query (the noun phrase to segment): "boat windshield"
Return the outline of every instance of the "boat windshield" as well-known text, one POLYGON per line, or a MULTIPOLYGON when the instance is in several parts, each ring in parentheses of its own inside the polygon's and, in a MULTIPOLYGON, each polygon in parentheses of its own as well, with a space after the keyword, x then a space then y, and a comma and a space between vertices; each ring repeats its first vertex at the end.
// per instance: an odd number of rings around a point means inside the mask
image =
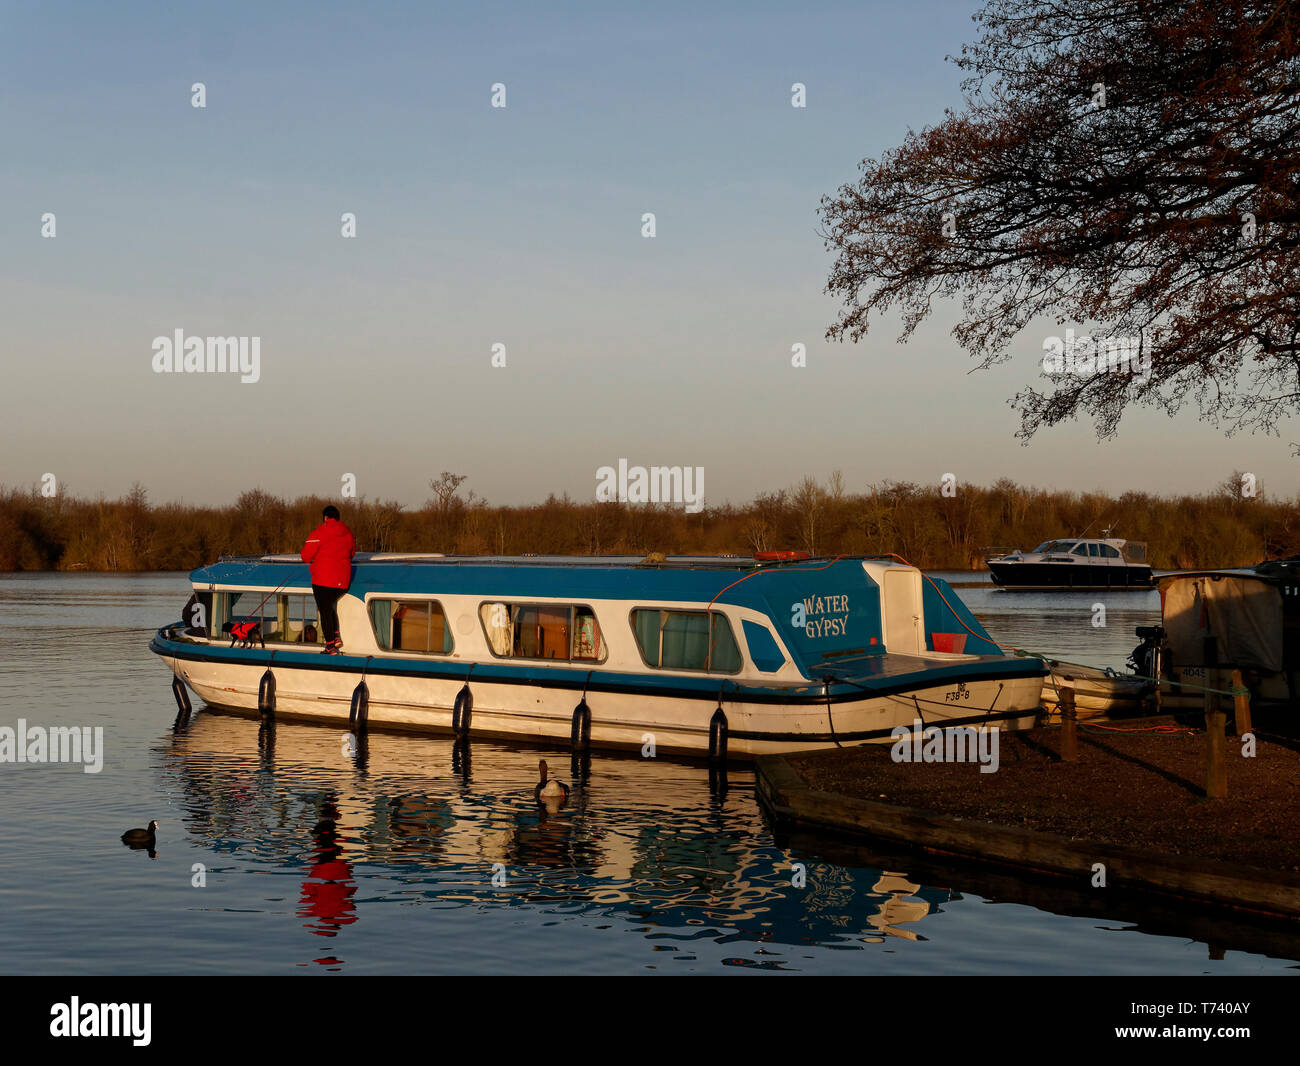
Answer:
POLYGON ((1044 553, 1067 552, 1075 545, 1074 541, 1063 540, 1061 541, 1050 541, 1044 542, 1034 549, 1034 553, 1044 553))

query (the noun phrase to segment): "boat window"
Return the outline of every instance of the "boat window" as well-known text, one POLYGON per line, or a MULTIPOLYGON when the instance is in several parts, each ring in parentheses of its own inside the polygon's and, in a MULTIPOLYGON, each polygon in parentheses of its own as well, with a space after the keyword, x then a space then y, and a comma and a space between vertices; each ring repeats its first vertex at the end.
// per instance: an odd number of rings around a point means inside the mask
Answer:
POLYGON ((718 611, 676 611, 657 609, 634 609, 632 613, 632 627, 646 665, 663 669, 699 670, 724 673, 738 673, 743 663, 727 618, 718 611))
POLYGON ((1101 558, 1100 545, 1095 543, 1090 543, 1088 546, 1088 553, 1090 557, 1097 558, 1101 558))
POLYGON ((1099 546, 1101 553, 1101 557, 1111 559, 1120 558, 1120 553, 1112 546, 1103 544, 1099 546))
POLYGON ((487 602, 480 605, 480 616, 491 651, 497 657, 601 662, 606 656, 602 633, 592 608, 584 605, 518 604, 487 602))
MULTIPOLYGON (((213 595, 213 603, 211 623, 209 632, 215 635, 214 639, 220 638, 225 624, 232 621, 237 622, 241 620, 238 614, 238 603, 244 594, 240 592, 217 591, 213 595)), ((248 602, 247 606, 251 608, 257 603, 255 599, 248 602)))
POLYGON ((263 643, 321 643, 314 596, 309 593, 283 593, 267 595, 274 590, 263 591, 218 591, 213 594, 211 633, 215 634, 214 639, 228 639, 228 634, 223 638, 223 628, 227 623, 238 624, 256 620, 260 622, 263 643))
POLYGON ((575 607, 573 656, 574 660, 600 661, 605 657, 600 630, 593 611, 587 607, 575 607))
POLYGON ((745 619, 742 624, 751 659, 759 670, 770 673, 780 670, 786 660, 767 626, 745 619))
POLYGON ((1088 545, 1084 543, 1080 543, 1072 550, 1070 554, 1083 556, 1087 556, 1089 554, 1088 545))
POLYGON ((1046 554, 1060 552, 1067 552, 1073 547, 1075 542, 1069 541, 1048 541, 1039 545, 1034 551, 1038 553, 1046 554))
POLYGON ((293 593, 274 596, 263 607, 262 613, 265 617, 262 627, 264 641, 270 642, 318 644, 323 642, 320 633, 314 596, 309 593, 293 593))
POLYGON ((373 599, 368 605, 378 645, 381 649, 426 654, 449 654, 453 648, 453 637, 440 601, 373 599))

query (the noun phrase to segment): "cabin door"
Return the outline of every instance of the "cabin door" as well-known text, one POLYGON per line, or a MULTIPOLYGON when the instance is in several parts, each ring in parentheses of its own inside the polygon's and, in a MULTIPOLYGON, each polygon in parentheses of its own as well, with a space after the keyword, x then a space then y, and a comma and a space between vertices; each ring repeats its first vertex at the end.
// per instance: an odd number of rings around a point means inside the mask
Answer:
POLYGON ((925 651, 922 622, 922 602, 921 573, 915 570, 897 570, 889 569, 884 572, 882 593, 884 612, 886 650, 891 653, 920 655, 925 651))

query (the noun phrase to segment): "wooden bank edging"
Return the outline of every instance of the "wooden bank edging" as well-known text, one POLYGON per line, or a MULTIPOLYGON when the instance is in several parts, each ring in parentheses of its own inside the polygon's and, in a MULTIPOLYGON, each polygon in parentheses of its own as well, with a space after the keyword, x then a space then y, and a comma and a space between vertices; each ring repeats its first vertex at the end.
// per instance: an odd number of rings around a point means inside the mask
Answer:
POLYGON ((880 803, 812 789, 783 756, 761 756, 755 761, 756 785, 761 800, 782 821, 901 843, 929 853, 992 862, 1038 873, 1067 877, 1091 885, 1094 863, 1104 863, 1107 887, 1150 892, 1229 907, 1240 912, 1277 917, 1300 918, 1300 876, 1145 852, 1139 850, 1065 838, 1058 835, 933 814, 925 810, 880 803))

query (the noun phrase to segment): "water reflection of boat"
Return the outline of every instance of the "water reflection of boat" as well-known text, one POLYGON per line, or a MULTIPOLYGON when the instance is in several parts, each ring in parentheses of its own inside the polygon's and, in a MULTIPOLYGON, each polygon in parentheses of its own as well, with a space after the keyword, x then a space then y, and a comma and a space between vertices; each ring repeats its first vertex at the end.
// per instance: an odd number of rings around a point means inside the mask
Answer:
POLYGON ((447 801, 416 793, 394 796, 388 803, 388 826, 391 836, 391 849, 393 853, 417 853, 431 858, 441 851, 446 833, 456 821, 447 801))
POLYGON ((332 798, 327 796, 322 801, 320 808, 322 816, 312 830, 314 852, 311 865, 303 882, 298 915, 311 920, 306 927, 318 935, 335 936, 342 927, 356 922, 354 895, 357 891, 351 864, 343 859, 336 819, 338 812, 332 798))
MULTIPOLYGON (((1209 906, 1204 907, 1113 887, 1102 893, 1074 879, 1031 873, 1023 870, 1007 871, 988 864, 908 851, 891 844, 832 838, 799 829, 778 834, 777 843, 794 851, 815 849, 831 862, 847 866, 906 868, 910 878, 928 882, 960 884, 963 892, 976 895, 991 903, 1013 903, 1057 914, 1118 922, 1123 930, 1139 934, 1197 940, 1205 944, 1209 958, 1222 958, 1226 948, 1282 959, 1300 959, 1300 931, 1291 920, 1254 920, 1209 906)), ((1007 961, 1007 970, 1015 970, 1014 955, 1007 961)))
POLYGON ((911 881, 903 874, 885 871, 873 887, 875 891, 885 895, 876 914, 868 917, 872 927, 890 935, 912 940, 921 939, 914 930, 899 928, 905 924, 918 922, 930 912, 929 902, 916 896, 921 890, 921 886, 911 881))
POLYGON ((712 792, 697 767, 661 760, 591 756, 582 775, 575 774, 570 802, 552 814, 534 800, 536 752, 478 741, 470 778, 451 773, 453 742, 441 737, 373 736, 363 772, 333 732, 281 722, 257 766, 258 727, 242 718, 200 713, 161 750, 161 770, 180 791, 186 831, 204 846, 251 863, 295 870, 304 884, 296 914, 313 933, 338 937, 386 904, 433 900, 443 905, 576 908, 654 928, 653 936, 693 938, 710 929, 715 936, 796 944, 879 940, 883 935, 914 935, 916 923, 952 898, 950 892, 919 886, 899 874, 853 869, 805 857, 806 885, 794 888, 793 857, 773 845, 752 793, 752 774, 736 771, 725 794, 712 792), (502 870, 504 885, 493 885, 494 868, 502 870))
POLYGON ((769 830, 754 800, 752 773, 733 771, 726 791, 711 790, 699 770, 686 764, 611 756, 591 756, 588 769, 570 767, 575 801, 543 824, 532 794, 537 753, 478 741, 470 774, 451 770, 457 749, 448 738, 374 735, 365 767, 329 731, 283 722, 273 736, 242 718, 200 713, 157 748, 158 771, 192 842, 262 872, 286 873, 304 884, 322 856, 317 824, 334 809, 327 850, 340 865, 327 871, 335 906, 293 920, 314 933, 329 932, 343 957, 354 926, 392 921, 398 906, 539 910, 547 924, 580 915, 642 931, 643 937, 688 950, 693 941, 849 946, 933 938, 931 918, 963 897, 944 885, 957 885, 992 902, 1019 903, 1052 913, 1124 922, 1136 933, 1207 941, 1212 958, 1231 948, 1283 958, 1300 958, 1300 937, 1287 926, 1257 923, 1110 888, 1104 895, 1058 878, 1039 877, 812 834, 769 830), (498 890, 491 882, 493 863, 504 864, 507 884, 498 890), (792 885, 795 863, 807 869, 804 888, 792 885))
POLYGON ((176 675, 213 707, 341 723, 363 713, 368 724, 586 747, 638 749, 651 740, 660 752, 739 757, 890 740, 893 728, 910 727, 923 709, 926 722, 1027 729, 1036 717, 1045 669, 1038 658, 1005 655, 949 586, 891 558, 506 558, 359 555, 351 588, 337 606, 345 654, 320 655, 307 567, 291 556, 228 559, 190 574, 200 626, 184 621, 160 628, 150 645, 176 675), (220 635, 225 627, 257 621, 263 644, 239 647, 220 635), (364 681, 365 703, 352 702, 364 681))

